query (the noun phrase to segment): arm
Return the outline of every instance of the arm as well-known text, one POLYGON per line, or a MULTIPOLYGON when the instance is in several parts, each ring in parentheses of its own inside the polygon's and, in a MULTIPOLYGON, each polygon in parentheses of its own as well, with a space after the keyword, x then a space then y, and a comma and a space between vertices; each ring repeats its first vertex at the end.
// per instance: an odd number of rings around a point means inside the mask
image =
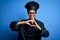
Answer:
POLYGON ((23 25, 24 23, 25 22, 20 22, 14 21, 10 23, 10 28, 14 31, 18 31, 22 23, 23 25))
POLYGON ((50 36, 49 35, 49 33, 45 28, 43 23, 40 24, 41 28, 41 36, 46 37, 50 36))
POLYGON ((10 28, 14 31, 18 31, 23 24, 25 24, 31 26, 33 26, 28 22, 32 20, 26 20, 28 21, 24 20, 26 21, 23 20, 21 21, 17 22, 19 21, 14 21, 10 23, 10 28))
POLYGON ((41 31, 40 34, 41 32, 41 36, 46 37, 50 36, 49 35, 49 32, 44 28, 44 24, 42 22, 38 21, 36 22, 35 20, 35 26, 33 26, 37 29, 39 30, 37 31, 41 31))

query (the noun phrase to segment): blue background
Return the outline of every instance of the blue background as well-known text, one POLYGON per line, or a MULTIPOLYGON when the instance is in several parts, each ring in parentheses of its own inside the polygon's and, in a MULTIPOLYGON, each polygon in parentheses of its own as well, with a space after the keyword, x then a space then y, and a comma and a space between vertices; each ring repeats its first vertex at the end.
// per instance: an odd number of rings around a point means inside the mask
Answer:
MULTIPOLYGON (((0 40, 17 40, 18 34, 18 32, 12 31, 9 26, 9 25, 11 22, 12 21, 17 21, 25 19, 28 19, 27 11, 24 7, 24 5, 28 2, 32 0, 0 0, 1 6, 0 5, 1 10, 0 17, 0 40)), ((39 3, 40 4, 40 8, 39 8, 35 17, 37 19, 43 22, 44 22, 45 26, 45 27, 49 32, 50 33, 49 37, 46 38, 42 37, 42 40, 60 40, 60 17, 59 19, 60 15, 60 11, 59 13, 60 9, 59 6, 60 8, 60 0, 33 0, 39 3)))

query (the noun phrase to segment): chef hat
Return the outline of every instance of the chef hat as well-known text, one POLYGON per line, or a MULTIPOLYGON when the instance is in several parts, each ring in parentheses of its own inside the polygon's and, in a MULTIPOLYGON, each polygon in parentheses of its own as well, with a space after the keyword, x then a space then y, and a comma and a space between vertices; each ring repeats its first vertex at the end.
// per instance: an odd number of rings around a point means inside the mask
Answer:
POLYGON ((38 7, 39 9, 39 4, 37 2, 32 1, 28 2, 25 6, 25 7, 28 11, 31 10, 37 11, 38 7))

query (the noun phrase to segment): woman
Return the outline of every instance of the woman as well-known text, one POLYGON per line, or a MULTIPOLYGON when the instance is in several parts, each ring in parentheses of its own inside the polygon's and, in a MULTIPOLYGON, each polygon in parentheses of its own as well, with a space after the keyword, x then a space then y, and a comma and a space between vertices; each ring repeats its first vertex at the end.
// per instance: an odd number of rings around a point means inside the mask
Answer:
POLYGON ((15 21, 11 22, 10 27, 13 31, 18 31, 19 32, 18 36, 18 40, 41 40, 41 37, 48 37, 49 36, 49 32, 45 29, 44 24, 40 21, 39 21, 36 19, 35 18, 36 12, 37 14, 37 9, 39 8, 39 4, 37 2, 31 1, 32 2, 28 2, 25 6, 25 7, 27 10, 29 17, 29 19, 27 19, 19 21, 15 21))

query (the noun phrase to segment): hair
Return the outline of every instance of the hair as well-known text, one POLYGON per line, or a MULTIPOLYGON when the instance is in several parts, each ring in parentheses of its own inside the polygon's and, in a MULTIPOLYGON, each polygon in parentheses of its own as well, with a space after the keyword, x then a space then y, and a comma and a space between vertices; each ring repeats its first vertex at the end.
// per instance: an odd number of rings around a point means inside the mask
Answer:
MULTIPOLYGON (((27 10, 27 11, 29 15, 29 10, 27 10)), ((34 10, 36 14, 38 12, 34 10)))

